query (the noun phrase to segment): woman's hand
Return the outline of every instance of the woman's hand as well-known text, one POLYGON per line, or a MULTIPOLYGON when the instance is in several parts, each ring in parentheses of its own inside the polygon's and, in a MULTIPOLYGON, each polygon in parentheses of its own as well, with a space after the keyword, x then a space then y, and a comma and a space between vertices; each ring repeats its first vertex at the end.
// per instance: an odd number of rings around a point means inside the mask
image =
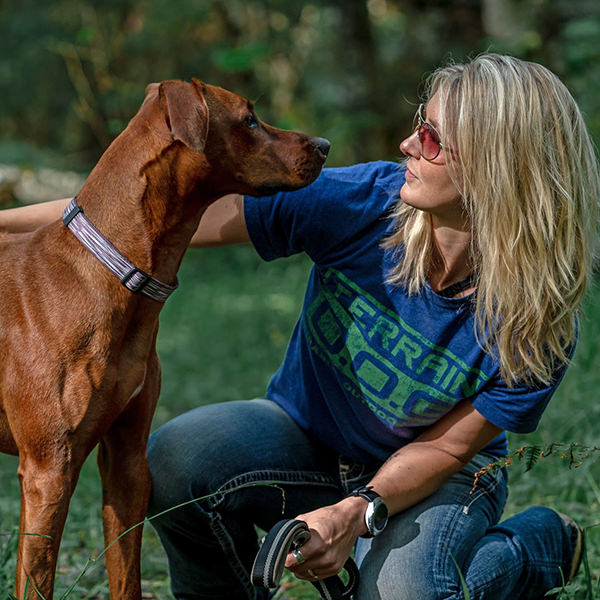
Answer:
POLYGON ((367 504, 365 499, 358 497, 350 497, 344 499, 336 504, 324 507, 308 513, 299 515, 295 518, 306 521, 312 537, 300 548, 304 560, 300 564, 292 553, 288 554, 285 565, 289 569, 299 578, 311 581, 328 577, 338 574, 342 569, 353 548, 358 536, 365 533, 364 514, 367 504))

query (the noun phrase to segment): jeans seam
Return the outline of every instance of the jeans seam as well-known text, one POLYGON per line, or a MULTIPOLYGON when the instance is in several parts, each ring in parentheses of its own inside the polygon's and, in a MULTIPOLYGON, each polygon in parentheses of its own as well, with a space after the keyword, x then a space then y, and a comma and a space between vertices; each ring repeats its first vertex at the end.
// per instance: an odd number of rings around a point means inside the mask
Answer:
POLYGON ((236 488, 245 484, 261 483, 271 482, 275 485, 302 485, 327 486, 332 488, 339 489, 338 485, 333 478, 323 473, 306 471, 268 470, 248 471, 230 479, 217 488, 215 492, 198 502, 200 510, 207 516, 211 530, 232 570, 248 596, 249 600, 253 600, 256 596, 254 587, 251 583, 249 574, 238 556, 234 543, 226 528, 218 509, 225 499, 228 493, 233 492, 236 488))
MULTIPOLYGON (((439 590, 443 585, 442 574, 446 572, 447 556, 445 552, 441 552, 437 551, 435 555, 433 574, 433 577, 436 581, 435 585, 439 590)), ((456 530, 456 523, 459 519, 462 512, 462 511, 455 511, 440 535, 440 539, 448 540, 451 536, 448 534, 456 530)), ((463 595, 459 585, 457 584, 457 591, 456 598, 462 598, 463 595)), ((454 558, 452 553, 450 557, 454 558)))
MULTIPOLYGON (((441 539, 449 540, 456 529, 456 525, 462 515, 468 515, 470 507, 477 501, 485 496, 489 496, 498 486, 500 482, 501 472, 497 472, 492 481, 484 485, 480 483, 481 487, 478 493, 463 504, 461 509, 454 512, 440 536, 441 539)), ((438 552, 435 559, 434 578, 437 579, 436 584, 440 588, 442 574, 446 572, 445 567, 447 563, 444 557, 444 552, 438 552)), ((456 599, 464 598, 461 587, 457 581, 456 599)))
POLYGON ((214 493, 204 499, 203 502, 212 510, 216 509, 224 500, 227 494, 233 492, 237 488, 241 486, 253 484, 268 486, 270 482, 274 485, 303 485, 326 486, 336 489, 340 488, 333 478, 322 473, 307 471, 263 470, 257 470, 244 473, 230 479, 217 488, 214 493))
POLYGON ((222 549, 225 556, 226 556, 233 572, 247 594, 249 600, 254 600, 256 596, 256 592, 250 580, 250 575, 244 567, 236 551, 233 541, 226 528, 223 524, 219 513, 211 511, 206 513, 210 520, 210 528, 222 549))
POLYGON ((488 495, 492 493, 496 489, 500 482, 501 472, 499 471, 498 473, 490 483, 486 485, 481 485, 481 488, 478 493, 472 496, 469 501, 464 503, 462 510, 463 514, 467 515, 471 506, 484 495, 488 495))
MULTIPOLYGON (((475 478, 476 472, 473 476, 474 480, 474 486, 470 493, 470 497, 469 501, 464 503, 462 513, 467 515, 472 504, 486 494, 492 494, 501 482, 501 478, 504 479, 505 475, 502 469, 498 469, 498 470, 486 473, 476 484, 478 491, 475 495, 473 495, 476 489, 475 484, 475 478)), ((485 457, 491 460, 495 460, 497 458, 495 457, 481 452, 478 456, 485 457)))
POLYGON ((371 477, 377 470, 371 466, 349 460, 342 456, 338 456, 338 468, 340 483, 345 495, 348 494, 356 488, 361 481, 364 482, 371 478, 371 477))

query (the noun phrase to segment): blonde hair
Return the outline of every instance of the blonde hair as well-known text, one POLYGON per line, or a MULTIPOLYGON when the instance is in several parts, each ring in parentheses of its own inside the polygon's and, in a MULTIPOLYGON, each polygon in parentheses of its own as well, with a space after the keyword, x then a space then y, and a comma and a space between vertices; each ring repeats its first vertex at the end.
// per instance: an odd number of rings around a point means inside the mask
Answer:
MULTIPOLYGON (((499 359, 501 374, 509 386, 521 381, 530 385, 551 383, 556 368, 567 363, 576 337, 578 308, 592 272, 600 190, 597 157, 582 117, 569 91, 552 72, 540 65, 505 56, 484 53, 465 65, 453 65, 437 70, 429 79, 427 97, 438 94, 443 142, 456 152, 446 161, 461 195, 464 209, 471 225, 471 252, 477 283, 475 298, 475 329, 480 344, 499 359)), ((400 250, 402 259, 388 277, 391 282, 405 285, 411 294, 422 290, 432 255, 432 230, 429 215, 400 202, 395 212, 396 230, 383 245, 400 250)))

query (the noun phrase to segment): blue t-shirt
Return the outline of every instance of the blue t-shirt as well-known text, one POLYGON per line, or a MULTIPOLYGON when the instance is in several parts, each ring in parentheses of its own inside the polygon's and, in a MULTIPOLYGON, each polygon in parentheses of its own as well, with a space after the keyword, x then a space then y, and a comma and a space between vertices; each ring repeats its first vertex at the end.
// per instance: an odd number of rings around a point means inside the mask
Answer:
MULTIPOLYGON (((508 431, 523 433, 533 431, 562 375, 562 371, 551 387, 508 387, 500 376, 498 362, 478 345, 474 331, 474 316, 471 298, 448 298, 438 295, 427 285, 421 294, 409 296, 404 288, 384 281, 398 255, 380 245, 393 228, 390 211, 398 200, 405 170, 394 162, 375 162, 343 168, 325 169, 316 182, 298 191, 278 194, 268 198, 245 197, 245 218, 250 238, 261 257, 267 261, 305 251, 314 263, 309 280, 302 311, 291 338, 283 363, 270 382, 266 396, 280 405, 297 423, 340 454, 365 463, 382 462, 467 397, 487 420, 508 431)), ((504 432, 485 451, 500 456, 507 451, 504 432)))

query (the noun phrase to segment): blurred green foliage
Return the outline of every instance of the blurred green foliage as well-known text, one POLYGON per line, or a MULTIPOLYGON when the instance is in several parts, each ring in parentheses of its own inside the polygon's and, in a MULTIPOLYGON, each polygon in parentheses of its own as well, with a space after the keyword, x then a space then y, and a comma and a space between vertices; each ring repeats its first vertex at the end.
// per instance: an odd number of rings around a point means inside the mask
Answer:
POLYGON ((0 162, 40 161, 40 149, 53 151, 55 165, 87 169, 138 109, 147 83, 164 79, 196 77, 235 91, 255 101, 261 118, 283 127, 300 129, 333 141, 330 165, 380 158, 393 159, 399 155, 397 145, 407 131, 424 74, 451 58, 459 61, 484 50, 506 52, 545 64, 559 75, 573 91, 585 113, 595 139, 600 139, 600 4, 595 0, 332 0, 301 2, 280 0, 30 0, 0 0, 0 162))

